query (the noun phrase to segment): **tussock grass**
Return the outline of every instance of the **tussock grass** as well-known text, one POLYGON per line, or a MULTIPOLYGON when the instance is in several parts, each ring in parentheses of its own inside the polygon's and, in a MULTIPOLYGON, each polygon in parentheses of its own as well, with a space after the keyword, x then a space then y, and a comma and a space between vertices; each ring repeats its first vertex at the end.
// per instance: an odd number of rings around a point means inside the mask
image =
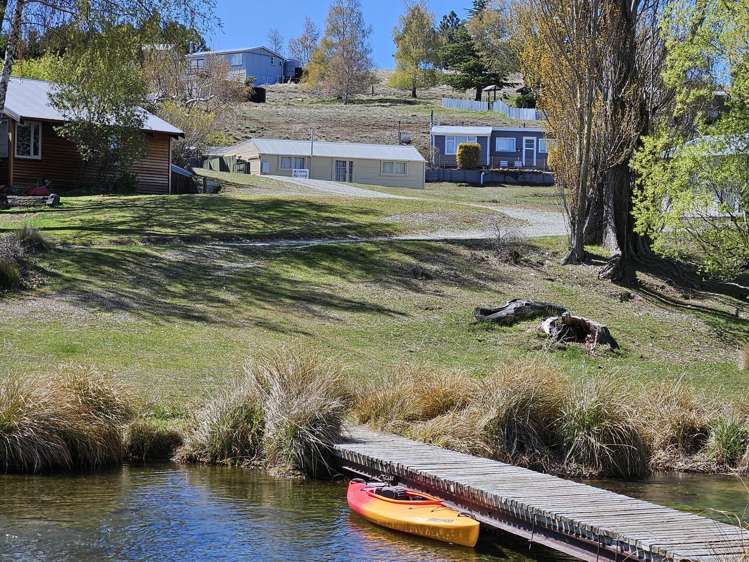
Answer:
POLYGON ((274 354, 262 356, 247 365, 244 376, 209 401, 196 417, 177 458, 185 462, 195 462, 241 464, 262 464, 271 468, 296 471, 312 476, 323 474, 329 466, 329 453, 333 444, 339 440, 344 416, 349 406, 348 394, 340 370, 317 355, 281 350, 274 354))
POLYGON ((65 420, 61 419, 47 393, 27 383, 11 378, 0 383, 0 468, 5 472, 26 472, 34 473, 43 471, 70 467, 72 463, 71 454, 61 434, 60 429, 65 420))
POLYGON ((401 368, 388 375, 371 379, 357 386, 354 392, 354 401, 353 416, 360 423, 366 423, 380 429, 399 432, 416 422, 426 422, 444 414, 464 408, 476 398, 480 388, 478 382, 464 373, 428 369, 408 365, 401 368))
POLYGON ((4 382, 0 388, 0 466, 4 471, 23 472, 43 472, 71 469, 87 470, 122 461, 124 451, 122 430, 133 414, 128 393, 121 387, 95 372, 79 368, 70 368, 54 375, 44 383, 23 384, 11 379, 4 382))
POLYGON ((21 287, 23 283, 23 280, 21 272, 17 264, 13 261, 6 260, 0 256, 0 291, 12 291, 21 287))
POLYGON ((415 423, 408 428, 405 435, 416 440, 463 453, 487 457, 492 457, 494 452, 482 433, 482 429, 486 426, 492 415, 478 407, 470 406, 463 409, 451 411, 428 420, 415 423))
POLYGON ((719 464, 735 467, 746 453, 749 445, 749 431, 743 420, 742 420, 732 412, 721 413, 712 423, 710 434, 707 444, 707 450, 710 456, 719 464))
POLYGON ((495 456, 502 460, 529 465, 547 465, 557 439, 554 433, 554 423, 560 416, 566 390, 565 381, 554 371, 540 363, 521 364, 503 366, 494 374, 483 381, 479 409, 490 413, 491 417, 482 429, 484 435, 495 456))
POLYGON ((38 230, 26 224, 14 233, 14 237, 26 253, 39 253, 49 251, 52 247, 51 242, 44 237, 38 230))
POLYGON ((261 447, 264 424, 260 399, 254 382, 245 377, 237 379, 225 389, 213 396, 194 417, 182 448, 177 452, 177 460, 184 462, 195 462, 215 464, 249 465, 259 461, 261 454, 261 447))
POLYGON ((345 382, 338 368, 317 354, 303 354, 282 351, 253 361, 246 369, 247 376, 254 386, 261 401, 265 425, 263 444, 266 461, 270 466, 290 468, 311 476, 317 476, 328 472, 331 448, 340 438, 343 420, 349 405, 345 382))
POLYGON ((647 473, 649 457, 641 426, 634 412, 628 405, 630 399, 619 384, 611 380, 581 382, 574 385, 565 402, 557 426, 565 451, 565 466, 575 465, 582 467, 584 472, 591 470, 594 475, 630 478, 639 477, 647 473))
POLYGON ((662 451, 667 454, 686 455, 693 455, 703 448, 710 433, 710 422, 713 408, 705 398, 697 394, 694 389, 679 381, 673 383, 662 383, 652 387, 640 389, 640 413, 650 446, 655 451, 662 451))

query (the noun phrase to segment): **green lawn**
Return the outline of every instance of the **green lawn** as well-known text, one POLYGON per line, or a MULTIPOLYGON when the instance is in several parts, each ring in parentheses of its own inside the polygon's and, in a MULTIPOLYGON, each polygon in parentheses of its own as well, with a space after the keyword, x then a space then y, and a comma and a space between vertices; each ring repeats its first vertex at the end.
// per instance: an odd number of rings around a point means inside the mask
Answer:
POLYGON ((489 228, 495 223, 505 226, 519 224, 512 219, 489 209, 479 209, 433 200, 345 198, 326 195, 302 195, 283 192, 279 194, 269 187, 264 186, 254 190, 233 189, 229 193, 217 195, 149 196, 111 196, 65 197, 60 208, 14 209, 0 212, 0 233, 28 223, 59 242, 77 244, 114 244, 284 239, 382 237, 404 234, 436 232, 447 225, 455 230, 489 228))
MULTIPOLYGON (((734 355, 737 342, 749 339, 749 322, 731 316, 738 303, 695 299, 688 302, 704 310, 686 309, 676 293, 670 305, 640 294, 632 300, 621 299, 622 289, 596 279, 596 266, 566 267, 557 266, 561 247, 559 240, 544 240, 520 249, 525 261, 519 266, 498 262, 490 243, 474 244, 411 242, 388 242, 269 248, 227 246, 217 243, 223 236, 281 237, 308 232, 336 234, 346 229, 364 233, 388 231, 381 219, 404 202, 379 200, 229 197, 82 198, 57 209, 32 213, 30 219, 48 235, 67 241, 122 242, 109 245, 60 247, 37 259, 36 270, 46 281, 40 288, 0 298, 0 372, 42 376, 60 364, 91 365, 133 385, 151 401, 182 408, 241 371, 248 356, 283 345, 314 348, 339 361, 353 378, 391 370, 404 362, 459 369, 483 375, 505 361, 547 361, 575 378, 610 374, 645 383, 682 378, 717 396, 738 397, 746 390, 745 376, 737 371, 734 355), (554 352, 536 335, 536 321, 505 328, 474 324, 471 312, 476 305, 499 304, 514 296, 554 301, 609 325, 622 347, 621 353, 590 356, 577 346, 554 352), (179 242, 197 236, 211 244, 179 242)), ((10 228, 16 214, 1 212, 0 226, 10 228)), ((653 279, 654 288, 668 291, 653 279)))

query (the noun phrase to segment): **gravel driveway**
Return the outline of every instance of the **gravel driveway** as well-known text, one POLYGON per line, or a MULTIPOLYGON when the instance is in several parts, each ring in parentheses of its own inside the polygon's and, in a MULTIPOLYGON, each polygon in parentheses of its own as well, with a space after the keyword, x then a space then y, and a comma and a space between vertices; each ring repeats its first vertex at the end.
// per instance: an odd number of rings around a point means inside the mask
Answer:
POLYGON ((291 184, 309 188, 315 191, 343 196, 361 198, 377 198, 400 199, 413 199, 410 197, 402 196, 378 192, 360 188, 341 182, 300 178, 295 178, 279 176, 266 176, 272 179, 291 184))

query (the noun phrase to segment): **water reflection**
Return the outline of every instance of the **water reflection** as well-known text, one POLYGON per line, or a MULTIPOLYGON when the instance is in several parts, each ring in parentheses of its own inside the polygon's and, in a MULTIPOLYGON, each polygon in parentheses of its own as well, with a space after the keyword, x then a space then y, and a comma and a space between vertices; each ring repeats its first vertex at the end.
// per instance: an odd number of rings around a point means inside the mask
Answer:
MULTIPOLYGON (((375 527, 347 510, 344 483, 303 482, 278 480, 256 473, 220 467, 190 467, 167 465, 160 467, 127 467, 99 474, 75 476, 0 476, 0 560, 242 560, 257 559, 280 560, 466 560, 470 561, 511 560, 561 560, 552 552, 534 547, 530 553, 526 542, 484 532, 476 550, 453 547, 375 527)), ((647 483, 595 483, 625 494, 699 512, 711 508, 742 512, 747 503, 746 490, 738 480, 729 478, 660 476, 647 483)), ((705 515, 718 515, 715 511, 705 511, 705 515)))

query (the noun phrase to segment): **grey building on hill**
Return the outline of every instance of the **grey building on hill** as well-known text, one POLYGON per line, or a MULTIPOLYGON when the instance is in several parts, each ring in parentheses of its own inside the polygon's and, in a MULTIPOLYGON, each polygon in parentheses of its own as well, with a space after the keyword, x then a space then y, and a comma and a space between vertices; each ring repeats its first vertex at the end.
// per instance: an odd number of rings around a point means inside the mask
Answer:
POLYGON ((199 52, 187 55, 189 69, 193 71, 204 68, 211 57, 217 57, 225 60, 229 66, 229 71, 231 75, 243 80, 249 77, 254 77, 254 84, 259 86, 285 82, 298 78, 300 74, 300 63, 292 59, 287 59, 278 53, 264 46, 259 46, 250 48, 199 52))

